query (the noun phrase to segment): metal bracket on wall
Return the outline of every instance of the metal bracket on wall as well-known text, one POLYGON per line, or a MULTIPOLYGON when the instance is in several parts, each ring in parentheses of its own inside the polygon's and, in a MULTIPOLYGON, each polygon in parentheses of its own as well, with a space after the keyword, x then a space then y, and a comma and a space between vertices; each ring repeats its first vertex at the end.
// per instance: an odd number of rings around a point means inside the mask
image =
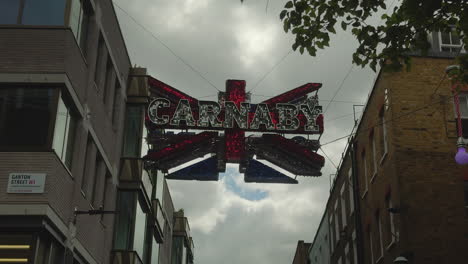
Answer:
POLYGON ((112 214, 116 214, 119 212, 117 211, 111 211, 103 210, 103 206, 100 206, 99 209, 95 210, 90 210, 82 211, 77 209, 79 208, 75 207, 74 212, 74 218, 73 223, 76 224, 76 220, 78 215, 84 215, 82 214, 93 215, 97 215, 112 214))

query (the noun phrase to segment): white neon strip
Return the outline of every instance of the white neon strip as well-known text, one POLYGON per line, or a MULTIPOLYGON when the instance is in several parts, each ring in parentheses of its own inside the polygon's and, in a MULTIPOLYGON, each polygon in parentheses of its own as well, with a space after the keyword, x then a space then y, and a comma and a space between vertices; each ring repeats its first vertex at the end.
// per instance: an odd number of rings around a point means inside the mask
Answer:
POLYGON ((168 172, 169 174, 180 170, 190 166, 197 163, 205 160, 212 157, 214 155, 210 153, 202 157, 194 159, 194 160, 187 162, 176 167, 169 169, 168 172))
POLYGON ((296 176, 296 175, 268 161, 263 159, 260 160, 256 158, 256 156, 255 154, 253 158, 257 161, 280 172, 285 175, 294 179, 296 176))

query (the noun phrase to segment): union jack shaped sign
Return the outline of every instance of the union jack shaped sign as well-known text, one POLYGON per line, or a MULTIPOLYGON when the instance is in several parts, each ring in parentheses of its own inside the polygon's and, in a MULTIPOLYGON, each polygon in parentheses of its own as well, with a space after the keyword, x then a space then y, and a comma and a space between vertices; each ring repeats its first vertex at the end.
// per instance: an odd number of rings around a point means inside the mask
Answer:
POLYGON ((248 95, 245 91, 246 82, 242 80, 227 80, 226 85, 226 93, 219 93, 219 102, 207 101, 200 101, 156 79, 149 77, 149 84, 152 100, 147 110, 145 123, 148 130, 148 142, 152 147, 144 158, 153 168, 165 171, 167 179, 217 181, 219 173, 226 171, 226 163, 237 163, 246 182, 285 183, 297 183, 297 180, 287 176, 273 167, 279 167, 293 174, 303 176, 322 176, 320 171, 324 164, 324 158, 315 152, 319 147, 319 140, 309 140, 299 136, 288 139, 283 134, 300 134, 307 135, 324 133, 322 108, 318 103, 317 95, 309 96, 310 93, 315 92, 322 86, 318 83, 308 83, 258 104, 250 104, 248 95), (196 162, 187 167, 177 170, 181 165, 196 162), (182 130, 187 132, 174 133, 169 130, 182 130), (204 130, 198 134, 187 131, 204 130), (246 132, 251 134, 246 138, 246 132))

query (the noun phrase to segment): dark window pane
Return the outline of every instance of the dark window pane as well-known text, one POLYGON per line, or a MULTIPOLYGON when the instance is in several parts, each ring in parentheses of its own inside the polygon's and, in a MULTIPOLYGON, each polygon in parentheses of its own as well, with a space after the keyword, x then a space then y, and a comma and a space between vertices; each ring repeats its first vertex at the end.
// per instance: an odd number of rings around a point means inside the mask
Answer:
POLYGON ((114 249, 121 250, 129 250, 131 245, 132 237, 132 228, 134 224, 136 200, 136 193, 128 191, 123 191, 119 193, 117 208, 118 211, 117 220, 115 231, 114 249))
POLYGON ((142 131, 143 115, 142 108, 139 106, 128 106, 126 111, 125 136, 124 140, 123 157, 140 157, 141 148, 140 144, 140 140, 142 135, 142 131))
MULTIPOLYGON (((468 119, 461 119, 462 127, 462 134, 464 138, 468 138, 468 119)), ((458 124, 457 125, 458 127, 458 124)))
POLYGON ((16 24, 18 15, 19 9, 20 0, 0 0, 0 24, 16 24))
POLYGON ((0 146, 31 146, 42 147, 46 146, 48 138, 50 125, 52 121, 51 116, 53 101, 53 96, 55 92, 54 88, 12 86, 11 88, 0 88, 1 107, 0 112, 0 146))
POLYGON ((441 35, 441 40, 442 44, 451 44, 450 37, 450 33, 448 32, 442 32, 441 35))
POLYGON ((25 0, 22 18, 22 24, 29 25, 64 25, 64 20, 65 0, 25 0))
POLYGON ((452 44, 457 45, 461 45, 461 41, 459 36, 455 29, 453 29, 451 33, 452 40, 452 44))

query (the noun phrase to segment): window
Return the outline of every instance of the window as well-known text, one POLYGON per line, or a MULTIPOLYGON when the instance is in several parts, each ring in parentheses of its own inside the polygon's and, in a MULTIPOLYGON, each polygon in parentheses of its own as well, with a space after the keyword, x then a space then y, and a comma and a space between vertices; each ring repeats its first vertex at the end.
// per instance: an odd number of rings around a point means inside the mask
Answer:
POLYGON ((345 247, 345 253, 344 264, 349 264, 350 257, 349 252, 349 244, 347 243, 345 247))
POLYGON ((363 192, 362 197, 364 198, 368 190, 368 179, 367 164, 365 152, 363 151, 361 156, 363 165, 362 168, 363 168, 363 172, 364 176, 362 181, 363 183, 363 189, 362 187, 363 192))
POLYGON ((462 41, 460 38, 459 34, 456 32, 455 27, 452 27, 450 31, 444 32, 439 32, 440 48, 441 51, 450 52, 459 52, 460 48, 462 48, 462 41))
MULTIPOLYGON (((459 102, 460 112, 462 127, 462 135, 464 138, 468 138, 468 93, 460 93, 459 96, 459 102)), ((456 123, 458 127, 458 123, 456 121, 456 123)))
POLYGON ((377 246, 377 250, 379 254, 379 257, 377 261, 381 258, 383 257, 383 244, 382 227, 381 222, 380 213, 377 213, 376 218, 377 227, 378 237, 377 246))
POLYGON ((159 252, 159 245, 156 241, 154 237, 153 236, 152 240, 151 261, 151 264, 158 264, 159 252))
POLYGON ((112 109, 111 114, 112 112, 111 116, 113 127, 116 128, 117 122, 120 116, 119 113, 120 113, 121 97, 121 89, 118 78, 117 80, 116 78, 114 92, 112 109))
POLYGON ((374 256, 373 241, 372 232, 370 229, 368 233, 369 239, 369 248, 371 263, 374 263, 374 256))
POLYGON ((132 105, 128 105, 126 111, 125 132, 124 136, 123 155, 125 157, 140 157, 141 151, 141 142, 143 123, 143 108, 140 106, 132 105))
POLYGON ((30 231, 28 235, 27 232, 22 233, 3 231, 0 234, 0 261, 2 260, 6 262, 3 258, 8 257, 11 261, 10 263, 34 263, 35 244, 36 238, 30 231))
POLYGON ((58 156, 67 167, 69 169, 71 169, 73 157, 73 152, 75 137, 75 132, 77 121, 69 107, 65 104, 63 96, 59 98, 59 99, 55 124, 54 135, 52 147, 58 156))
POLYGON ((385 88, 384 93, 384 111, 387 111, 388 110, 390 105, 389 92, 387 88, 385 88))
POLYGON ((0 0, 0 24, 16 24, 33 25, 56 26, 64 25, 65 11, 66 0, 0 0))
POLYGON ((86 45, 88 28, 91 8, 89 6, 88 2, 84 0, 71 0, 71 8, 70 12, 69 25, 83 53, 87 52, 86 51, 86 45))
POLYGON ((112 60, 108 57, 106 65, 105 78, 103 88, 103 102, 106 106, 108 104, 108 100, 111 99, 110 96, 113 95, 113 91, 115 84, 112 82, 115 81, 115 73, 114 68, 112 62, 112 60))
POLYGON ((114 239, 114 249, 121 250, 127 250, 131 248, 132 238, 133 234, 132 227, 134 226, 135 216, 136 194, 135 192, 127 191, 119 191, 118 196, 117 209, 118 213, 116 219, 116 223, 114 239))
POLYGON ((0 24, 17 24, 18 22, 18 16, 20 8, 20 2, 22 1, 16 0, 4 0, 0 1, 0 24))
POLYGON ((101 155, 98 153, 96 156, 95 169, 93 182, 94 182, 90 199, 91 203, 92 204, 94 208, 98 208, 102 205, 103 199, 103 195, 102 191, 104 187, 106 179, 107 166, 106 165, 101 155))
POLYGON ((353 231, 352 235, 353 247, 352 245, 353 249, 353 257, 354 261, 353 264, 358 264, 357 246, 356 234, 356 233, 357 232, 353 231))
POLYGON ((145 253, 145 248, 144 243, 145 245, 146 223, 146 214, 141 206, 139 200, 136 205, 135 225, 134 228, 133 246, 133 250, 137 252, 141 259, 144 259, 145 253))
POLYGON ((98 52, 97 52, 95 68, 94 75, 94 81, 96 86, 98 90, 104 89, 102 84, 103 80, 105 77, 107 58, 107 51, 106 44, 102 35, 102 34, 99 35, 98 46, 98 52))
POLYGON ((339 226, 339 219, 338 204, 338 200, 336 200, 335 203, 334 207, 335 219, 335 243, 339 243, 337 242, 341 239, 339 238, 340 230, 341 230, 339 226))
POLYGON ((332 213, 329 217, 329 222, 330 238, 331 238, 330 241, 330 245, 331 253, 333 253, 334 249, 335 241, 335 237, 333 233, 333 228, 334 224, 333 226, 332 213))
POLYGON ((64 25, 65 12, 65 8, 66 0, 22 0, 23 9, 19 11, 21 18, 21 24, 28 25, 53 25, 57 26, 64 25))
POLYGON ((85 164, 82 178, 81 187, 82 193, 86 196, 91 196, 93 191, 94 186, 93 186, 95 174, 96 163, 97 149, 92 138, 90 134, 88 134, 87 147, 86 146, 85 160, 85 164))
POLYGON ((31 85, 0 85, 0 148, 7 150, 15 149, 26 150, 38 149, 47 150, 51 148, 51 139, 57 104, 56 106, 57 98, 56 97, 58 89, 31 85))
POLYGON ((346 182, 343 182, 343 184, 340 193, 341 204, 342 222, 343 227, 346 227, 347 225, 347 221, 346 206, 346 202, 345 198, 346 194, 345 192, 346 182))
MULTIPOLYGON (((388 246, 389 246, 395 242, 395 232, 394 219, 394 215, 387 210, 387 230, 389 243, 388 246)), ((385 203, 386 201, 386 209, 393 208, 392 200, 390 195, 389 194, 386 198, 385 203)))
POLYGON ((385 156, 387 153, 388 148, 387 143, 387 133, 385 119, 385 111, 382 109, 381 113, 380 111, 379 119, 381 125, 379 130, 380 132, 380 142, 381 158, 380 163, 382 162, 385 157, 385 156))
POLYGON ((350 216, 354 211, 354 194, 353 190, 354 190, 353 186, 352 175, 352 168, 350 168, 348 172, 349 191, 350 211, 350 216))
POLYGON ((373 181, 377 173, 377 167, 376 150, 375 137, 374 132, 376 131, 373 131, 370 138, 371 143, 372 147, 371 149, 372 153, 371 152, 370 158, 372 159, 371 163, 372 169, 371 168, 372 174, 371 182, 373 181))

